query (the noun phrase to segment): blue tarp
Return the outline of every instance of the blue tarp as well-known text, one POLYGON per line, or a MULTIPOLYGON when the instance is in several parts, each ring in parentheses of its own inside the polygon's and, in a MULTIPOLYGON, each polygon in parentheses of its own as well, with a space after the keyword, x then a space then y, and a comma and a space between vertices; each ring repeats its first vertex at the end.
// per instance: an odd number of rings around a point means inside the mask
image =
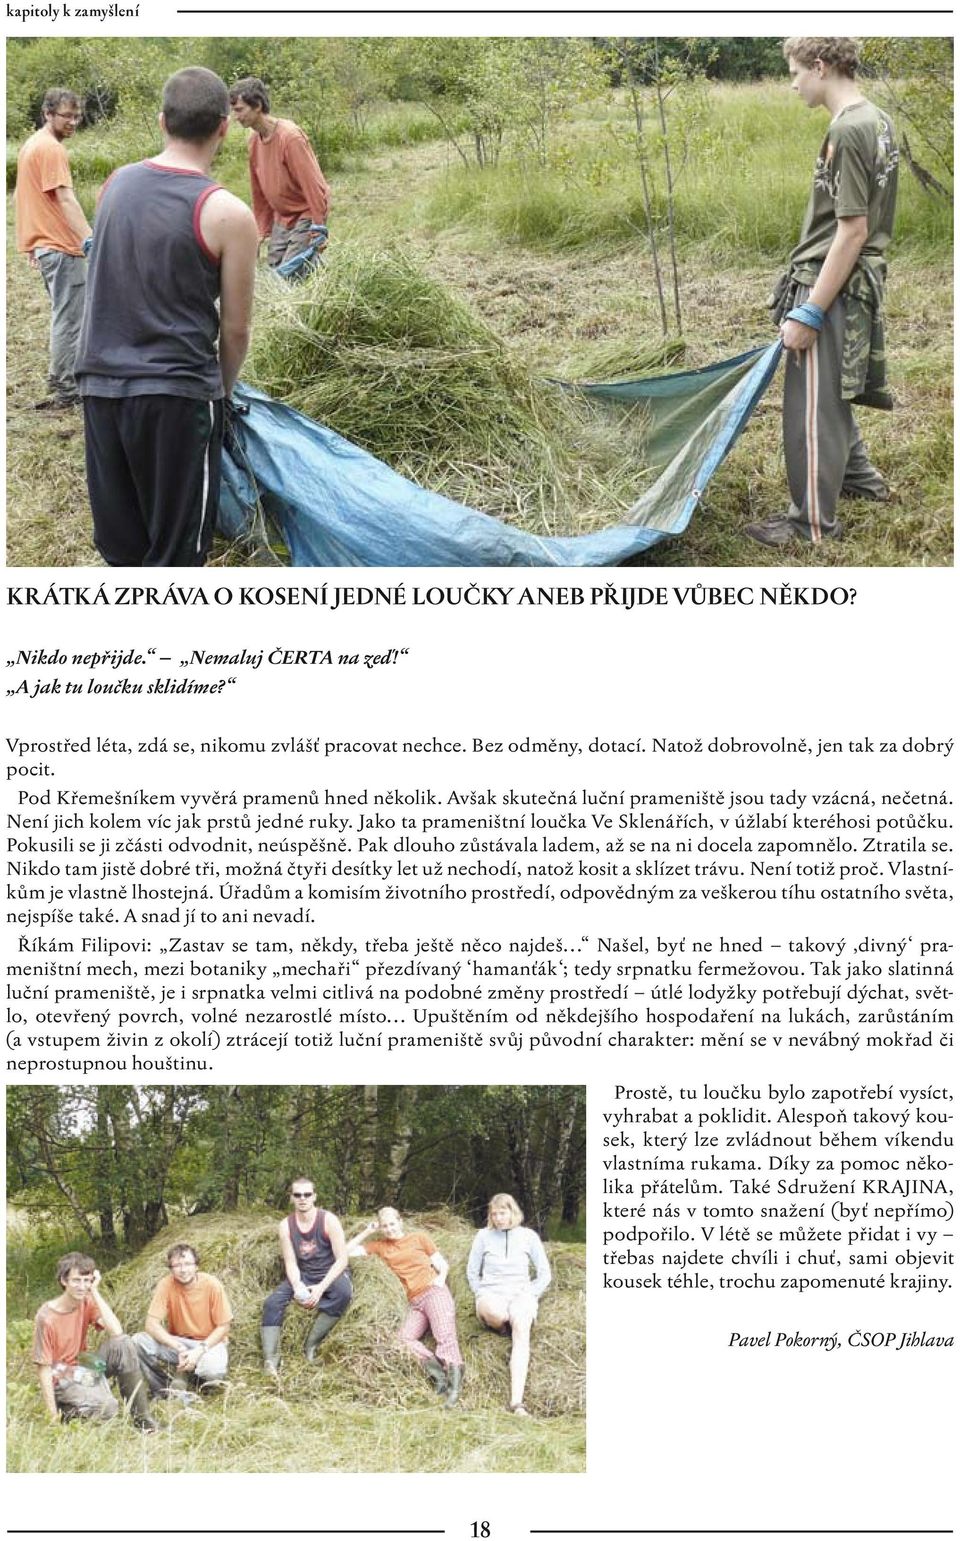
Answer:
POLYGON ((321 424, 249 387, 237 386, 224 455, 219 528, 231 538, 251 531, 261 510, 279 527, 293 566, 610 566, 619 564, 685 529, 709 480, 744 427, 777 370, 780 342, 701 369, 652 378, 580 387, 593 395, 648 404, 653 424, 650 462, 660 473, 626 515, 604 531, 569 537, 539 537, 420 487, 321 424))

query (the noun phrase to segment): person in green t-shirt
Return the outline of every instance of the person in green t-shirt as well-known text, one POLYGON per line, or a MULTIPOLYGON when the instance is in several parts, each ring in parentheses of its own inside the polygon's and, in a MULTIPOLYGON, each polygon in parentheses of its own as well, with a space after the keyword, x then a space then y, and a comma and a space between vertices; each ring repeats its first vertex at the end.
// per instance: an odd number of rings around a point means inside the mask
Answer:
POLYGON ((859 62, 857 40, 850 38, 788 38, 783 45, 793 88, 809 108, 826 107, 831 119, 814 168, 813 186, 798 242, 774 297, 774 314, 787 355, 783 409, 783 444, 792 504, 785 515, 744 527, 746 535, 766 546, 785 547, 795 539, 816 543, 842 534, 836 511, 840 496, 853 496, 886 503, 890 495, 882 474, 871 464, 852 412, 852 403, 890 408, 893 402, 887 390, 881 310, 886 271, 885 253, 893 231, 899 155, 889 117, 862 96, 855 78, 859 62))

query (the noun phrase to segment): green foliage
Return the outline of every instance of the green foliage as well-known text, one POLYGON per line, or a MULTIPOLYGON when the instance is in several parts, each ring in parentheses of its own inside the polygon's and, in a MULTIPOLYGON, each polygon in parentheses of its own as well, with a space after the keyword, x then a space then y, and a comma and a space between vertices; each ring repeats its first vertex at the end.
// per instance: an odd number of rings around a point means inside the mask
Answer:
POLYGON ((578 39, 560 38, 513 39, 504 62, 513 97, 513 112, 521 149, 531 149, 539 166, 547 165, 557 128, 570 119, 575 109, 599 96, 604 90, 603 58, 600 52, 592 45, 578 39))
POLYGON ((546 1230, 552 1213, 572 1197, 578 1210, 582 1199, 583 1095, 579 1088, 397 1087, 24 1087, 9 1089, 7 1112, 7 1171, 18 1203, 65 1217, 89 1239, 112 1241, 115 1224, 129 1245, 144 1241, 166 1223, 168 1211, 233 1211, 256 1203, 285 1208, 289 1181, 300 1167, 308 1171, 334 1208, 349 1210, 390 1202, 421 1208, 448 1201, 466 1207, 478 1223, 492 1191, 514 1191, 536 1228, 546 1230))
POLYGON ((729 37, 718 38, 664 39, 661 46, 664 53, 686 59, 709 79, 727 82, 744 82, 773 77, 787 77, 787 67, 779 37, 729 37))
POLYGON ((419 38, 400 40, 395 44, 394 69, 404 93, 421 101, 432 112, 465 166, 474 162, 480 169, 498 164, 504 144, 512 139, 516 148, 531 151, 539 164, 545 164, 555 127, 568 118, 575 107, 604 90, 602 55, 585 40, 561 38, 419 38))
POLYGON ((328 66, 339 115, 349 119, 358 138, 362 137, 368 129, 372 107, 386 99, 392 83, 392 75, 387 47, 383 40, 375 38, 333 39, 328 43, 328 66))
POLYGON ((905 160, 925 191, 949 201, 953 183, 954 51, 951 37, 923 37, 919 38, 872 38, 865 41, 863 58, 866 73, 874 77, 877 87, 872 94, 894 114, 905 160))
MULTIPOLYGON (((732 82, 757 80, 767 77, 786 76, 787 68, 779 38, 765 37, 741 37, 715 38, 699 37, 695 38, 663 38, 658 40, 658 54, 662 62, 675 61, 703 73, 708 79, 732 82)), ((645 83, 651 83, 652 75, 648 70, 650 40, 642 38, 620 39, 632 56, 645 83)), ((612 83, 622 86, 625 82, 624 60, 616 58, 616 52, 610 49, 610 40, 603 40, 603 45, 608 51, 608 73, 612 83)))
POLYGON ((480 167, 497 164, 511 110, 511 92, 502 64, 506 42, 499 39, 423 38, 397 40, 394 63, 405 92, 420 102, 434 115, 442 132, 466 166, 474 158, 480 167))
MULTIPOLYGON (((783 86, 726 87, 692 84, 687 152, 676 139, 675 215, 678 252, 686 259, 707 249, 723 261, 783 263, 792 249, 809 193, 811 168, 822 137, 822 122, 783 86)), ((532 173, 512 159, 480 177, 454 168, 438 181, 426 203, 424 214, 434 231, 468 223, 490 229, 501 240, 541 251, 610 250, 649 239, 639 162, 627 123, 625 96, 618 92, 615 109, 566 137, 546 166, 532 173)), ((925 194, 912 177, 901 178, 896 237, 898 251, 906 244, 928 254, 950 252, 953 228, 948 205, 925 194)), ((667 223, 666 189, 654 156, 660 136, 655 126, 647 138, 650 205, 656 230, 663 231, 667 223)))
POLYGON ((49 86, 62 85, 74 90, 83 101, 85 120, 90 125, 119 115, 142 128, 149 117, 155 125, 162 83, 169 74, 195 60, 189 40, 154 38, 48 38, 10 39, 7 51, 7 136, 17 139, 39 124, 41 100, 49 86))
POLYGON ((334 170, 352 156, 369 154, 380 146, 419 142, 440 133, 434 117, 393 103, 397 91, 391 43, 375 39, 300 39, 288 38, 185 39, 128 38, 90 39, 65 38, 11 39, 8 51, 7 134, 7 186, 12 187, 17 143, 39 124, 42 96, 51 85, 63 83, 76 91, 83 99, 85 126, 71 143, 71 159, 83 169, 92 160, 103 174, 155 147, 158 141, 157 119, 163 83, 169 74, 189 64, 199 64, 218 73, 228 84, 249 74, 264 79, 272 95, 272 112, 296 120, 309 136, 325 169, 334 170))

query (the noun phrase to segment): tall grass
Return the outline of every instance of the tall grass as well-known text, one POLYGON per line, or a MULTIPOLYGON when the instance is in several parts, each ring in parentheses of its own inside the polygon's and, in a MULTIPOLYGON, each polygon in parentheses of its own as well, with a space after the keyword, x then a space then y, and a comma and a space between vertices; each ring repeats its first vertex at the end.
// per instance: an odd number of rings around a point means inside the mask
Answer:
MULTIPOLYGON (((414 103, 380 103, 361 130, 341 119, 322 122, 312 132, 313 145, 326 172, 334 172, 359 163, 383 150, 407 147, 437 139, 441 132, 435 118, 414 103)), ((141 115, 129 115, 78 132, 68 145, 74 184, 83 192, 97 189, 117 167, 159 153, 163 140, 155 119, 141 115)), ((216 163, 216 175, 231 191, 246 192, 246 132, 232 124, 216 163)), ((15 186, 17 157, 20 145, 8 141, 6 147, 6 183, 8 191, 15 186)))
MULTIPOLYGON (((724 261, 784 258, 794 244, 809 193, 812 167, 826 127, 826 115, 808 110, 783 86, 714 86, 709 93, 707 114, 687 146, 674 147, 680 167, 676 188, 677 233, 681 248, 708 251, 724 261)), ((465 224, 487 228, 500 239, 533 249, 566 251, 589 247, 612 248, 643 238, 645 227, 639 167, 625 116, 609 106, 604 114, 569 130, 545 168, 513 157, 481 172, 452 168, 436 186, 425 205, 425 219, 434 231, 465 224)), ((920 254, 943 255, 952 239, 952 209, 925 193, 905 167, 902 171, 896 242, 920 254)), ((656 152, 651 153, 654 220, 663 227, 666 220, 665 188, 656 181, 656 152)))

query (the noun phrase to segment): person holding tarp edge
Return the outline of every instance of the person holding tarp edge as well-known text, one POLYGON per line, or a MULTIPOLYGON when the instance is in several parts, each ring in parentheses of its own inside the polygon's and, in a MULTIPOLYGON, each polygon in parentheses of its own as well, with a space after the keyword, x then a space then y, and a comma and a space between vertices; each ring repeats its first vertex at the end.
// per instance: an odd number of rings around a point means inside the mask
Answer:
POLYGON ((84 405, 87 479, 97 549, 109 566, 203 566, 210 547, 219 500, 224 401, 233 390, 249 344, 257 247, 256 226, 247 206, 212 180, 211 167, 231 122, 225 82, 209 70, 191 66, 170 77, 164 85, 160 121, 166 148, 155 158, 119 168, 105 183, 97 210, 76 372, 84 405))
POLYGON ((270 96, 263 80, 246 76, 230 89, 230 101, 234 117, 241 126, 252 130, 249 143, 249 170, 253 208, 261 240, 268 240, 268 264, 275 269, 313 247, 319 250, 326 242, 326 225, 330 191, 306 134, 291 120, 270 116, 270 96))
POLYGON ((766 546, 782 549, 795 539, 815 543, 842 535, 836 509, 842 495, 886 503, 891 495, 880 472, 871 464, 853 415, 852 403, 890 409, 893 403, 885 381, 885 354, 881 310, 886 274, 885 253, 893 231, 899 155, 889 117, 863 96, 855 80, 860 56, 856 39, 791 37, 783 45, 793 88, 809 108, 826 108, 832 117, 815 166, 812 192, 789 269, 777 286, 772 303, 787 355, 783 407, 783 445, 792 502, 787 514, 744 527, 746 535, 766 546))
POLYGON ((249 345, 257 239, 251 211, 209 175, 231 121, 227 87, 210 69, 181 69, 165 83, 160 121, 166 146, 156 159, 121 167, 105 183, 97 210, 77 364, 86 440, 86 475, 97 549, 110 567, 202 567, 211 544, 220 490, 220 448, 223 436, 223 397, 229 399, 249 345))

